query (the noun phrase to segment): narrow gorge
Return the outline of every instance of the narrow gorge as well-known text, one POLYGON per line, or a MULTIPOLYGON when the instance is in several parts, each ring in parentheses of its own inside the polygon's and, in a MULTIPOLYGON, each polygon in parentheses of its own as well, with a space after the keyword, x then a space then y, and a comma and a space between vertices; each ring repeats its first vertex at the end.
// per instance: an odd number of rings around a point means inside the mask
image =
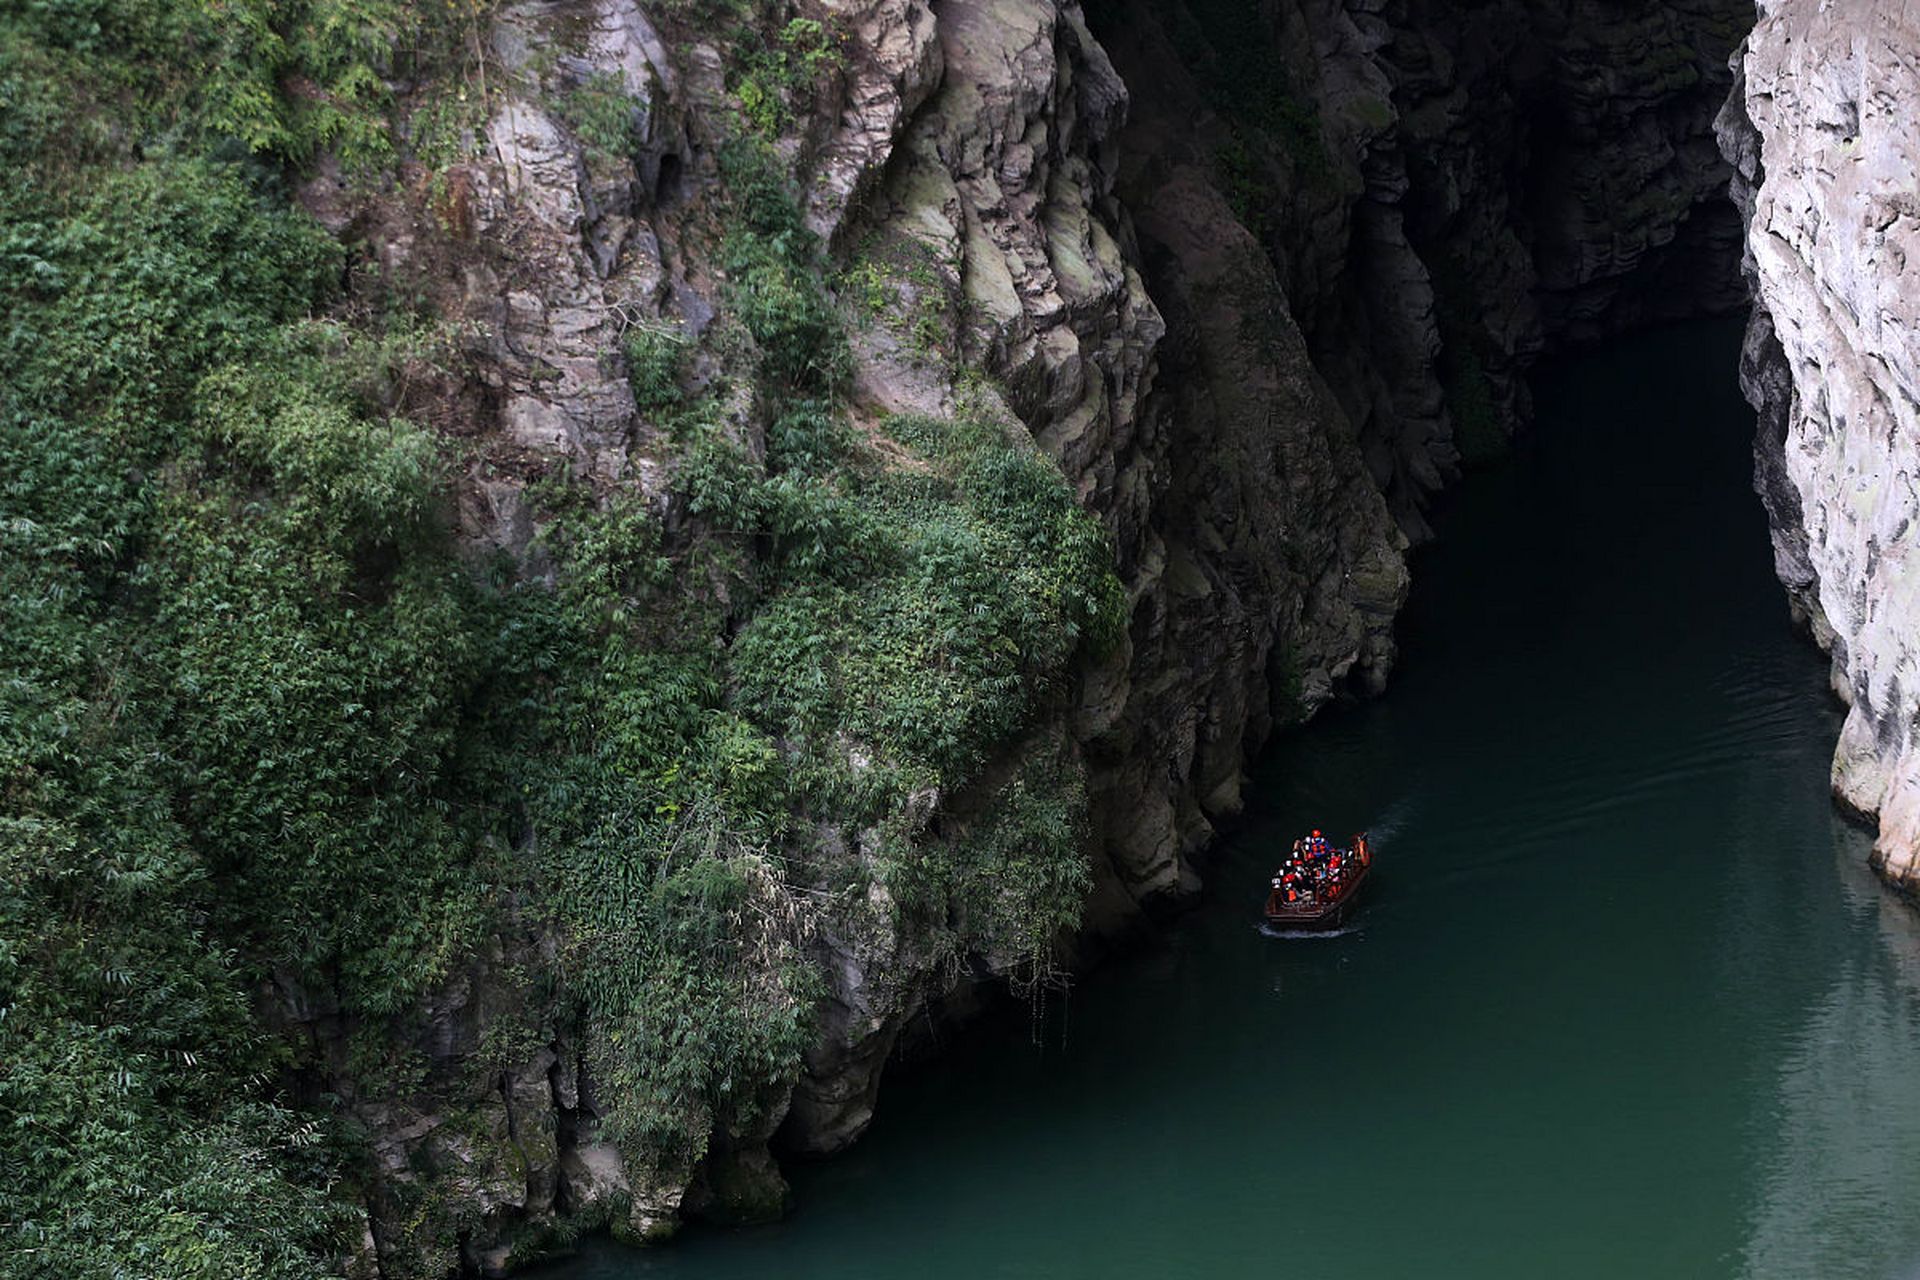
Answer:
POLYGON ((499 0, 420 7, 394 0, 78 0, 0 14, 0 147, 15 181, 0 202, 9 332, 0 415, 0 1007, 1 1275, 505 1276, 597 1235, 652 1244, 686 1224, 758 1225, 790 1211, 792 1162, 842 1152, 869 1128, 890 1063, 937 1059, 1009 995, 1043 1022, 1069 978, 1175 931, 1252 806, 1256 759, 1317 715, 1391 690, 1413 553, 1445 536, 1445 492, 1501 465, 1535 420, 1537 367, 1670 325, 1751 315, 1737 377, 1759 416, 1753 467, 1788 608, 1827 653, 1844 714, 1831 789, 1877 835, 1872 864, 1898 891, 1920 889, 1920 578, 1909 573, 1919 348, 1904 262, 1920 223, 1920 133, 1903 118, 1920 32, 1899 8, 1737 0, 499 0))

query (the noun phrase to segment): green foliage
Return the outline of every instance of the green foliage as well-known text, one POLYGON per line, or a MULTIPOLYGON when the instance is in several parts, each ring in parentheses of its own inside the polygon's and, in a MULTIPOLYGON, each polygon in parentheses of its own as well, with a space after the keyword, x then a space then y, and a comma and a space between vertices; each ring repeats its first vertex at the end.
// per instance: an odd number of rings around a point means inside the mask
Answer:
POLYGON ((1056 469, 1030 447, 1014 447, 995 425, 895 418, 887 430, 917 455, 921 466, 874 468, 842 476, 840 489, 774 485, 783 502, 771 504, 777 543, 803 547, 796 563, 838 566, 840 573, 800 575, 769 597, 734 643, 744 704, 816 746, 815 766, 829 782, 842 781, 834 752, 840 733, 883 749, 873 775, 898 774, 883 791, 897 798, 926 781, 964 782, 1023 728, 1086 635, 1109 636, 1121 607, 1103 531, 1080 510, 1056 469))
POLYGON ((438 446, 360 398, 358 345, 304 322, 344 265, 335 241, 270 198, 279 176, 263 164, 209 156, 296 158, 328 146, 362 158, 385 154, 384 81, 395 41, 431 44, 414 10, 373 5, 194 5, 109 0, 12 8, 0 20, 5 150, 11 179, 0 195, 0 302, 9 327, 0 362, 0 1055, 0 1274, 294 1276, 325 1274, 351 1226, 329 1189, 346 1159, 335 1126, 280 1092, 295 1062, 290 1044, 256 1025, 254 998, 273 981, 326 996, 383 1051, 384 1014, 409 1006, 472 945, 492 898, 471 865, 488 815, 461 798, 455 754, 478 672, 469 595, 436 532, 438 446))
POLYGON ((1475 464, 1490 461, 1504 455, 1508 443, 1507 432, 1493 398, 1492 387, 1480 358, 1469 340, 1456 333, 1451 341, 1443 340, 1439 372, 1446 403, 1452 420, 1455 442, 1464 463, 1475 464))
POLYGON ((682 406, 686 397, 681 384, 683 362, 690 343, 677 331, 663 326, 635 324, 622 337, 622 348, 627 364, 629 381, 637 408, 645 415, 666 414, 682 406))
MULTIPOLYGON (((843 403, 845 335, 786 177, 763 145, 727 148, 726 298, 752 342, 754 430, 687 396, 678 337, 636 327, 624 347, 638 405, 670 426, 681 520, 670 545, 656 510, 558 477, 541 495, 549 582, 461 561, 445 529, 449 445, 391 413, 395 368, 423 338, 404 324, 373 338, 314 320, 345 265, 336 243, 282 203, 280 163, 332 147, 369 161, 387 155, 387 80, 422 65, 473 12, 333 0, 197 8, 151 0, 65 0, 0 15, 0 152, 19 177, 0 197, 0 727, 0 1261, 0 1275, 298 1277, 323 1274, 356 1232, 336 1182, 364 1168, 359 1137, 310 1092, 341 1066, 262 1026, 256 1008, 283 996, 338 1014, 349 1075, 374 1094, 431 1087, 405 1036, 433 991, 526 935, 554 946, 559 973, 519 1026, 489 1029, 487 1062, 557 1021, 582 1030, 614 1135, 642 1160, 693 1160, 713 1125, 751 1122, 797 1072, 818 988, 790 863, 821 823, 884 825, 901 910, 963 917, 951 945, 1026 957, 1036 970, 1085 889, 1077 834, 1086 802, 1072 775, 1026 768, 944 842, 912 824, 915 790, 983 788, 1064 687, 1080 645, 1111 643, 1125 611, 1103 533, 1024 434, 985 422, 894 419, 880 448, 851 426, 843 403)), ((466 116, 414 120, 416 159, 454 154, 466 116)), ((824 32, 790 23, 780 45, 803 68, 826 48, 824 32)), ((403 1206, 429 1232, 447 1212, 430 1188, 403 1206)), ((582 135, 620 121, 581 104, 582 135)))
POLYGON ((841 293, 855 304, 864 319, 883 317, 897 298, 889 273, 882 263, 864 256, 847 267, 836 283, 841 293))
POLYGON ((856 316, 863 323, 879 322, 898 334, 907 346, 925 359, 938 360, 947 338, 948 296, 932 251, 920 241, 904 234, 885 238, 877 234, 866 237, 855 260, 841 273, 836 283, 842 294, 854 304, 856 316))
POLYGON ((951 904, 961 928, 944 939, 949 947, 1015 958, 1020 966, 1013 975, 1016 984, 1030 987, 1053 979, 1052 952, 1061 934, 1078 926, 1093 877, 1085 852, 1088 835, 1084 770, 1076 762, 1061 758, 1057 744, 1048 744, 1029 759, 1018 774, 992 794, 982 811, 967 822, 963 833, 947 846, 931 848, 897 872, 897 887, 906 890, 913 901, 951 904))
POLYGON ((566 91, 557 105, 561 116, 592 154, 604 159, 617 160, 631 156, 639 143, 643 106, 620 72, 598 72, 566 91))
POLYGON ((400 0, 236 0, 216 5, 164 0, 61 0, 55 3, 10 6, 0 21, 0 92, 11 109, 0 113, 0 155, 17 163, 33 157, 63 168, 101 158, 131 141, 164 148, 195 137, 222 136, 272 160, 299 162, 330 150, 354 167, 374 165, 393 154, 390 81, 467 57, 485 16, 485 0, 416 5, 400 0))
POLYGON ((447 86, 414 109, 407 120, 408 139, 414 159, 431 171, 442 171, 471 157, 481 145, 487 98, 476 88, 462 83, 447 86))
POLYGON ((384 114, 389 101, 387 83, 393 50, 418 42, 421 8, 395 0, 319 0, 285 6, 257 0, 251 4, 213 12, 225 46, 203 65, 207 120, 211 128, 240 138, 250 149, 300 161, 323 149, 336 150, 350 160, 380 160, 392 151, 384 114), (281 93, 278 86, 293 78, 312 85, 303 92, 281 93))
POLYGON ((837 316, 830 301, 803 269, 795 266, 769 242, 744 235, 730 242, 726 265, 729 272, 729 301, 766 356, 768 371, 802 392, 829 389, 843 373, 845 353, 837 316))
POLYGON ((433 450, 402 426, 356 417, 288 330, 338 263, 332 244, 304 221, 262 207, 238 169, 163 159, 116 173, 57 206, 29 187, 6 200, 0 242, 23 270, 3 277, 12 340, 1 355, 0 498, 0 858, 7 862, 0 916, 0 1129, 7 1147, 0 1211, 25 1274, 116 1274, 140 1256, 154 1275, 316 1274, 338 1227, 315 1125, 269 1091, 286 1053, 254 1027, 248 994, 273 962, 298 982, 343 959, 351 971, 326 977, 350 1007, 379 1009, 432 978, 446 935, 422 937, 413 892, 434 882, 434 812, 417 803, 452 735, 444 713, 445 607, 415 611, 417 585, 374 581, 373 548, 420 537, 433 450))
POLYGON ((792 120, 791 104, 797 96, 814 91, 822 77, 838 71, 845 61, 841 48, 847 37, 812 18, 794 17, 776 30, 762 33, 749 26, 735 31, 736 60, 729 77, 729 88, 738 101, 745 121, 757 133, 770 138, 779 134, 792 120))
POLYGON ((1291 640, 1283 634, 1268 655, 1267 672, 1269 691, 1268 705, 1277 726, 1288 727, 1304 723, 1308 715, 1304 692, 1304 673, 1302 660, 1293 647, 1291 640))
POLYGON ((487 907, 468 865, 479 830, 471 818, 444 808, 476 666, 460 578, 425 542, 436 451, 431 441, 401 422, 367 423, 314 384, 288 379, 285 358, 267 375, 221 371, 205 380, 196 421, 209 448, 198 468, 182 461, 179 486, 157 513, 167 541, 150 579, 171 668, 172 709, 165 725, 180 773, 181 810, 227 883, 220 908, 269 938, 278 961, 304 977, 341 983, 354 1007, 376 1015, 404 1011, 447 972, 478 931, 487 907), (265 492, 277 500, 245 506, 242 495, 265 492))
POLYGON ((730 26, 738 28, 751 21, 765 5, 765 0, 658 0, 658 11, 690 26, 698 26, 708 29, 730 26))
POLYGON ((756 396, 770 414, 758 454, 716 405, 684 403, 676 338, 630 329, 626 355, 642 405, 670 414, 679 445, 675 485, 699 526, 692 547, 668 556, 655 516, 628 501, 594 502, 565 484, 552 493, 547 545, 562 570, 557 591, 513 594, 512 650, 495 662, 532 729, 509 755, 569 947, 568 985, 583 1000, 615 1132, 657 1150, 697 1157, 713 1119, 743 1123, 796 1071, 816 979, 800 958, 805 922, 780 887, 787 855, 821 821, 897 831, 885 875, 901 908, 932 921, 963 914, 950 946, 1018 957, 1035 977, 1085 897, 1084 788, 1062 767, 1029 766, 949 845, 912 828, 912 795, 926 787, 962 793, 1059 697, 1079 646, 1116 642, 1127 608, 1104 532, 1025 436, 989 422, 892 418, 884 452, 851 430, 836 395, 845 350, 818 249, 765 145, 742 139, 721 153, 730 201, 722 252, 729 302, 754 340, 756 396), (730 583, 724 599, 711 589, 716 572, 730 583))
POLYGON ((659 523, 642 507, 620 502, 599 509, 564 488, 545 538, 563 570, 557 591, 523 587, 501 599, 492 767, 518 800, 520 826, 538 833, 538 886, 565 941, 562 978, 582 1010, 613 1136, 671 1160, 696 1159, 712 1123, 749 1121, 775 1084, 792 1077, 808 1032, 812 976, 801 962, 794 922, 784 916, 775 842, 786 818, 778 758, 770 739, 724 707, 719 619, 659 548, 659 523))
MULTIPOLYGON (((1127 608, 1103 529, 1079 508, 1066 484, 1044 456, 993 423, 895 418, 885 428, 904 456, 881 457, 854 440, 828 405, 801 403, 770 427, 765 471, 714 433, 691 448, 682 477, 692 507, 718 526, 765 543, 757 607, 726 652, 725 680, 734 712, 787 746, 779 774, 788 806, 843 822, 902 829, 916 791, 965 789, 1056 697, 1082 643, 1101 651, 1118 641, 1127 608)), ((954 850, 904 830, 881 870, 904 909, 940 921, 951 903, 973 902, 951 946, 1017 956, 1039 975, 1058 931, 1076 921, 1085 895, 1084 794, 1071 780, 1035 776, 1004 796, 954 850)))
POLYGON ((734 139, 722 151, 722 167, 735 203, 722 249, 722 264, 728 274, 727 299, 761 351, 761 373, 787 392, 808 395, 834 392, 846 372, 847 352, 838 312, 824 286, 818 246, 805 223, 769 148, 754 139, 734 139))
MULTIPOLYGON (((724 245, 730 299, 755 341, 757 393, 772 412, 758 457, 715 405, 671 404, 679 444, 675 485, 701 529, 692 548, 669 557, 653 515, 626 502, 594 503, 573 487, 555 491, 547 544, 563 570, 556 593, 521 592, 512 632, 528 650, 497 669, 541 675, 508 701, 532 714, 537 735, 511 755, 569 940, 569 985, 581 997, 615 1132, 659 1150, 697 1157, 711 1121, 745 1122, 797 1068, 817 979, 800 958, 805 923, 781 886, 787 855, 820 821, 900 830, 887 874, 903 910, 943 919, 949 902, 974 922, 952 934, 950 946, 1018 957, 1039 975, 1059 929, 1075 920, 1085 893, 1084 793, 1071 778, 1034 775, 1011 785, 953 848, 908 829, 912 794, 926 786, 962 791, 1059 695, 1077 647, 1115 641, 1126 610, 1103 530, 1079 508, 1059 472, 1027 442, 995 424, 895 418, 885 454, 852 431, 834 395, 842 338, 824 290, 818 249, 768 151, 743 141, 722 154, 731 202, 724 245), (717 571, 731 583, 724 601, 708 585, 717 571)), ((679 350, 629 331, 636 392, 666 410, 679 350)))

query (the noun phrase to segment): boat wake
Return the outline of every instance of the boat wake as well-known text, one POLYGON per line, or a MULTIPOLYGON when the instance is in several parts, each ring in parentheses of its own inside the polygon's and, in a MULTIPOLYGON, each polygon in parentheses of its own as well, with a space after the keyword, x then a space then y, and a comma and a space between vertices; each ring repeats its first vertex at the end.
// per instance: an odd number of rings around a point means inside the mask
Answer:
POLYGON ((1369 842, 1375 849, 1383 848, 1406 826, 1414 806, 1411 798, 1403 796, 1393 802, 1367 830, 1369 842))
POLYGON ((1266 937, 1278 939, 1301 940, 1328 940, 1362 933, 1361 929, 1357 923, 1351 923, 1335 929, 1310 930, 1302 929, 1278 929, 1262 921, 1255 926, 1257 932, 1266 937))

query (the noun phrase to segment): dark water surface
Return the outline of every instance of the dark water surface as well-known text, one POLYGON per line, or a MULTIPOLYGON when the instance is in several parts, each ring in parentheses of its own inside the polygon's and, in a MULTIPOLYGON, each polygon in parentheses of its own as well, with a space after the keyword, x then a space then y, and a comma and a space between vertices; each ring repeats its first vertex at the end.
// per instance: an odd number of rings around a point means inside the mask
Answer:
POLYGON ((908 1277, 913 1280, 1199 1277, 1887 1277, 1920 1275, 1920 926, 1865 871, 1866 840, 1830 809, 1824 780, 1837 724, 1818 654, 1790 633, 1749 471, 1751 416, 1735 390, 1735 332, 1718 326, 1667 330, 1552 369, 1539 380, 1539 427, 1513 463, 1472 480, 1442 517, 1440 544, 1419 557, 1394 688, 1382 702, 1323 718, 1264 757, 1248 794, 1257 810, 1211 867, 1209 899, 1154 946, 1081 982, 1043 1046, 1021 1024, 974 1028, 940 1065, 889 1083, 872 1133, 843 1158, 794 1170, 799 1212, 782 1226, 743 1233, 692 1230, 663 1252, 598 1248, 560 1272, 572 1280, 908 1277), (1373 827, 1380 856, 1374 889, 1352 932, 1328 941, 1273 940, 1254 927, 1266 873, 1289 837, 1306 826, 1373 827))

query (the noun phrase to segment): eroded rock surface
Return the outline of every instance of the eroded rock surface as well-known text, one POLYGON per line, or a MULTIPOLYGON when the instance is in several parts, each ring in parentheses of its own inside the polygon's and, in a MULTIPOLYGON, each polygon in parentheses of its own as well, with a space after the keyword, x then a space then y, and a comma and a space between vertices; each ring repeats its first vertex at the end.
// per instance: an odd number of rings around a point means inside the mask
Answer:
POLYGON ((1849 707, 1832 769, 1835 795, 1854 810, 1879 819, 1875 864, 1897 885, 1920 890, 1920 660, 1920 567, 1914 563, 1919 495, 1920 296, 1912 260, 1920 245, 1920 142, 1910 118, 1920 86, 1920 13, 1911 4, 1855 5, 1784 0, 1761 6, 1761 18, 1736 60, 1742 82, 1720 119, 1722 146, 1737 169, 1736 194, 1747 218, 1748 270, 1757 300, 1743 364, 1743 382, 1761 417, 1755 476, 1772 522, 1777 570, 1798 614, 1833 658, 1833 688, 1849 707))

